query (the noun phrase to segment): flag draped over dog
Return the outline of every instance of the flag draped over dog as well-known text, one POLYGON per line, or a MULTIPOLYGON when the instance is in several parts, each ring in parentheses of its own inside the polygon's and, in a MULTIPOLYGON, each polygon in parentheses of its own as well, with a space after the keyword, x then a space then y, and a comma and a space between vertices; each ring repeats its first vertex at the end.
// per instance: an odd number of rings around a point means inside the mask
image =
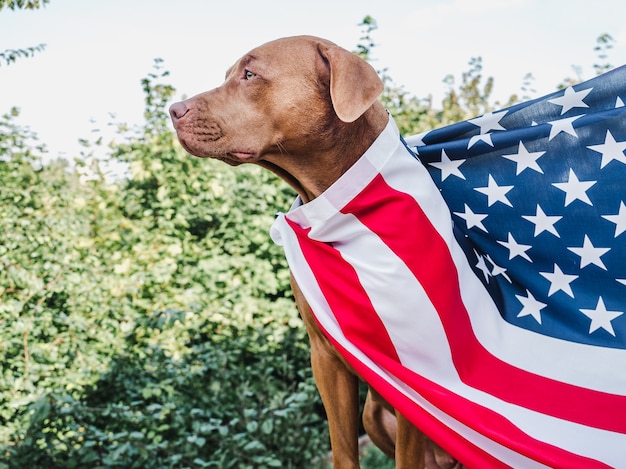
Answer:
POLYGON ((364 156, 325 193, 305 205, 298 199, 287 214, 279 214, 272 228, 272 238, 284 248, 289 265, 322 330, 359 374, 394 406, 454 456, 469 467, 623 467, 626 455, 626 153, 626 66, 589 81, 513 107, 402 140, 392 120, 364 156))

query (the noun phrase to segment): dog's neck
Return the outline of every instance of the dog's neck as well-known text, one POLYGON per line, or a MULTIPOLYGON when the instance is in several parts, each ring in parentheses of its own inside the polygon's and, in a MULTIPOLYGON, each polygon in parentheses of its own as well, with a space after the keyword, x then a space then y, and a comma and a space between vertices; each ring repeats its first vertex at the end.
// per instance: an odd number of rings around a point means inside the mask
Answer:
POLYGON ((306 155, 279 154, 259 162, 258 164, 272 171, 288 183, 298 194, 304 203, 311 201, 320 195, 344 174, 365 152, 377 138, 387 125, 389 117, 381 103, 377 102, 353 123, 343 125, 340 131, 332 134, 332 140, 322 137, 318 146, 308 148, 306 155))

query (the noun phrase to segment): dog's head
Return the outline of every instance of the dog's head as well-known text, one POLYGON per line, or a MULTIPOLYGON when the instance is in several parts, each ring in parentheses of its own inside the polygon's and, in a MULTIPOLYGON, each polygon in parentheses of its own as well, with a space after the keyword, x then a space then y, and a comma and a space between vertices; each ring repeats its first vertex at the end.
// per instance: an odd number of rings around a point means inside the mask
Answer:
POLYGON ((308 36, 298 36, 272 41, 251 51, 239 60, 227 71, 225 81, 220 87, 172 105, 169 111, 180 142, 187 151, 195 156, 217 158, 234 165, 246 162, 271 161, 273 156, 299 155, 319 146, 331 145, 339 129, 345 128, 358 120, 376 101, 383 89, 383 84, 372 67, 354 54, 326 40, 308 36))

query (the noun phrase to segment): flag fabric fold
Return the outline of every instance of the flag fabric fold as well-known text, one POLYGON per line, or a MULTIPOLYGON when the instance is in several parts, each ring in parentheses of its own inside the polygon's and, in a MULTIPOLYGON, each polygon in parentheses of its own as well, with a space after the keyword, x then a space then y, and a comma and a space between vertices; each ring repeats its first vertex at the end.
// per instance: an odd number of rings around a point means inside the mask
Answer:
POLYGON ((626 441, 626 100, 626 66, 544 97, 403 140, 391 118, 388 126, 357 163, 317 199, 304 204, 297 198, 289 212, 278 216, 271 230, 273 240, 283 246, 290 267, 323 332, 366 381, 434 440, 469 467, 619 467, 624 464, 626 441))

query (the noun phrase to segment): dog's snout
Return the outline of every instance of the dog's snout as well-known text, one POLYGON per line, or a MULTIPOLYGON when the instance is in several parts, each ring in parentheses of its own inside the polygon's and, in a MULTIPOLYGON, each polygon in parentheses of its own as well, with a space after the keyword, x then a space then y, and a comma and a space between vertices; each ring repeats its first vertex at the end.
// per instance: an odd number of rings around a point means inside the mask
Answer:
POLYGON ((179 102, 172 104, 169 110, 172 121, 176 122, 185 116, 189 109, 184 102, 179 102))

